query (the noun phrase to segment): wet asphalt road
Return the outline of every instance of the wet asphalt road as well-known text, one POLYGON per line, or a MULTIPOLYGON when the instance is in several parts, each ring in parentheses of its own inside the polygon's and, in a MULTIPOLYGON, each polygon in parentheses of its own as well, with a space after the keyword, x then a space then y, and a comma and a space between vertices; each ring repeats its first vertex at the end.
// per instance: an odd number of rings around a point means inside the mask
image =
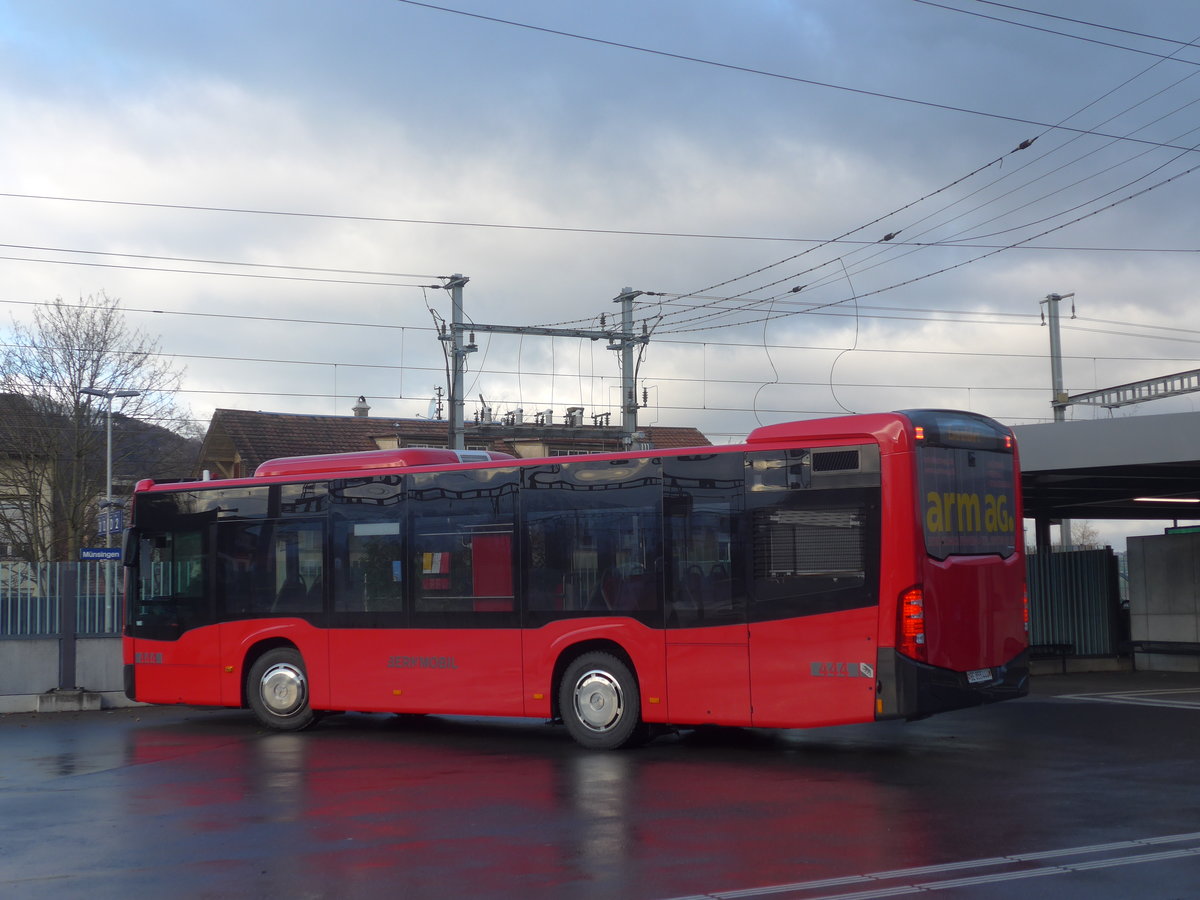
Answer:
POLYGON ((728 731, 667 736, 636 752, 595 753, 576 748, 562 729, 536 722, 346 715, 330 719, 300 735, 266 733, 242 711, 153 708, 73 714, 0 716, 0 897, 348 897, 779 898, 933 896, 946 899, 1200 898, 1200 677, 1139 674, 1039 678, 1029 699, 925 720, 798 732, 728 731))

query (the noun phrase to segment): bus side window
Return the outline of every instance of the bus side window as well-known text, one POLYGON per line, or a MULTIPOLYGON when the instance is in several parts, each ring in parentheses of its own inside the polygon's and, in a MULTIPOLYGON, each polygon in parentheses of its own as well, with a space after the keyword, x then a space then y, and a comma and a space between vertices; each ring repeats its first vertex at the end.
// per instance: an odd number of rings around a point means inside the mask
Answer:
POLYGON ((662 478, 659 460, 581 461, 526 468, 521 493, 526 531, 524 578, 527 625, 583 614, 630 616, 654 625, 662 625, 662 605, 660 591, 663 575, 662 540, 662 478))
POLYGON ((334 614, 349 614, 350 618, 342 620, 343 624, 363 624, 370 615, 389 614, 385 621, 392 625, 402 624, 405 581, 409 574, 404 562, 404 476, 391 475, 351 479, 334 483, 330 491, 330 504, 333 515, 331 550, 332 570, 327 580, 331 583, 334 614))
POLYGON ((275 593, 270 610, 272 614, 285 616, 300 613, 318 613, 322 611, 323 559, 324 532, 323 523, 319 521, 285 521, 276 523, 273 536, 274 548, 275 593))
POLYGON ((319 521, 276 520, 263 522, 222 522, 218 524, 217 557, 218 596, 225 614, 236 617, 319 613, 322 608, 321 591, 311 594, 309 588, 323 579, 323 523, 319 521))
POLYGON ((408 563, 409 579, 412 586, 414 624, 437 627, 514 627, 517 622, 513 569, 516 475, 512 469, 485 469, 412 475, 408 497, 411 543, 408 563))
POLYGON ((362 522, 338 522, 334 530, 334 608, 336 612, 400 612, 403 608, 403 590, 404 578, 402 530, 399 521, 362 522))
POLYGON ((273 571, 268 573, 260 544, 265 543, 262 523, 220 522, 217 527, 217 596, 223 616, 239 617, 267 612, 274 598, 273 571), (273 576, 268 583, 267 575, 273 576))

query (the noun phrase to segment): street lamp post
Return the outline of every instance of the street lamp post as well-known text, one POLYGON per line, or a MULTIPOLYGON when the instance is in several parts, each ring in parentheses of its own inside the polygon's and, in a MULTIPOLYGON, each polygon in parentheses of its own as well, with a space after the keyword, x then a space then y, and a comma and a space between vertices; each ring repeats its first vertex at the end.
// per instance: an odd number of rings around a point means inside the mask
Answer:
MULTIPOLYGON (((106 511, 110 513, 113 505, 113 496, 112 492, 113 480, 112 408, 113 398, 127 398, 139 396, 141 392, 134 390, 106 390, 91 388, 81 388, 80 393, 106 399, 107 404, 106 427, 106 498, 103 505, 106 511)), ((106 547, 111 547, 111 530, 105 527, 106 547)))
MULTIPOLYGON (((113 453, 112 430, 112 402, 114 398, 127 398, 139 396, 141 392, 134 390, 107 390, 92 388, 81 388, 79 393, 106 399, 106 496, 103 506, 105 510, 105 547, 109 548, 112 544, 111 518, 113 505, 113 453)), ((112 598, 112 585, 113 577, 111 560, 106 560, 105 565, 105 629, 111 630, 114 623, 114 612, 112 598)))

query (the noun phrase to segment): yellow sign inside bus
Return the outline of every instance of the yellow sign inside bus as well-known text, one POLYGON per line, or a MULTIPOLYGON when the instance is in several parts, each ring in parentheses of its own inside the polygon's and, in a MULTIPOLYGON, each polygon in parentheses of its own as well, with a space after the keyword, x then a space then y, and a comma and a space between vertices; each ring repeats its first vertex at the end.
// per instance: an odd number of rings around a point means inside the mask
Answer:
POLYGON ((1009 509, 1009 496, 1005 494, 966 492, 941 492, 931 491, 926 494, 925 527, 929 534, 964 533, 1008 534, 1014 532, 1016 521, 1009 509))

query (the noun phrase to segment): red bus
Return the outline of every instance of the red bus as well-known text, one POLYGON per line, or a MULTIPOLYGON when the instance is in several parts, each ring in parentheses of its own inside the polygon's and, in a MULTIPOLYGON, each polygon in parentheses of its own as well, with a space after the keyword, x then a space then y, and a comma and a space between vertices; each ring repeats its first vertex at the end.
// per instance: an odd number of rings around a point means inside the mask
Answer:
POLYGON ((928 715, 1027 693, 1027 631, 1017 455, 1011 431, 988 417, 957 411, 912 410, 765 426, 738 445, 526 460, 485 452, 406 449, 283 459, 264 463, 251 478, 176 484, 138 483, 126 543, 125 687, 134 701, 250 708, 271 729, 300 730, 333 711, 522 716, 561 721, 576 741, 593 748, 619 748, 671 726, 809 727, 928 715))

